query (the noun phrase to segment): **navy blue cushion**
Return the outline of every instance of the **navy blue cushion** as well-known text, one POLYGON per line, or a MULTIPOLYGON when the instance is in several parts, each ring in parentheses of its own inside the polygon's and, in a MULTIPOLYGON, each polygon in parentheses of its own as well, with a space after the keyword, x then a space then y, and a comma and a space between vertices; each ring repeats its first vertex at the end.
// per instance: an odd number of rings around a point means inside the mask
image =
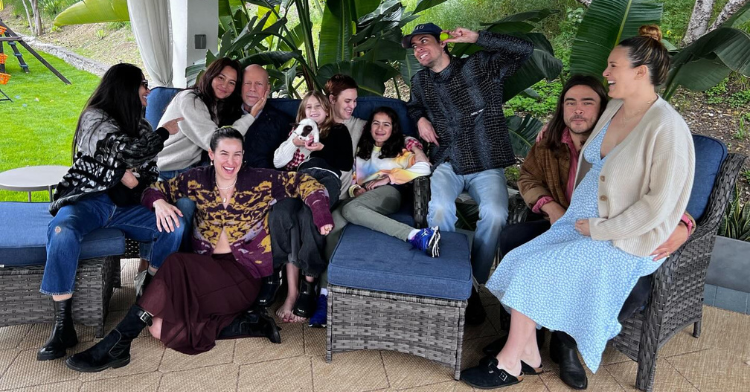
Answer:
POLYGON ((147 103, 145 116, 147 120, 155 130, 167 107, 175 95, 183 89, 181 89, 166 87, 154 87, 151 91, 147 98, 147 103))
MULTIPOLYGON (((52 218, 48 210, 49 203, 0 202, 0 222, 4 222, 0 227, 0 265, 11 266, 44 265, 46 261, 46 241, 48 225, 52 218)), ((84 237, 82 245, 80 259, 85 259, 116 255, 122 255, 125 251, 125 238, 120 230, 112 229, 98 229, 84 237)))
POLYGON ((697 221, 702 217, 707 206, 708 201, 721 166, 727 155, 727 147, 720 141, 711 137, 700 135, 693 135, 693 139, 695 151, 695 173, 693 186, 687 209, 688 213, 697 221))
POLYGON ((353 116, 367 120, 374 110, 379 107, 384 106, 394 109, 398 116, 404 135, 417 137, 418 135, 416 126, 413 124, 408 115, 406 104, 405 102, 397 99, 374 96, 366 96, 357 98, 357 106, 354 111, 353 116))
MULTIPOLYGON (((409 118, 405 102, 397 99, 374 96, 366 96, 357 98, 357 106, 352 116, 367 120, 374 109, 383 106, 389 107, 395 110, 398 116, 404 134, 408 136, 417 136, 417 131, 416 127, 409 118)), ((277 98, 273 99, 269 99, 267 103, 284 112, 293 118, 296 118, 298 108, 301 100, 296 99, 277 98)))
POLYGON ((387 235, 357 225, 349 224, 344 230, 331 259, 328 269, 329 282, 334 285, 377 291, 454 300, 465 300, 470 296, 472 285, 472 273, 468 240, 464 234, 452 232, 448 233, 441 233, 440 257, 433 258, 414 248, 408 243, 387 235))

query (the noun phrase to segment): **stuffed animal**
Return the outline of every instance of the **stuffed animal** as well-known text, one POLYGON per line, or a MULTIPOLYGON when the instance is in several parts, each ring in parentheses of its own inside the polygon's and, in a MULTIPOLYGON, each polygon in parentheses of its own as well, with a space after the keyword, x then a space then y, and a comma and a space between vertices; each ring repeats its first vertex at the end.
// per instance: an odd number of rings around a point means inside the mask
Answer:
POLYGON ((317 124, 311 119, 307 119, 300 120, 300 122, 296 127, 293 132, 299 138, 302 140, 308 140, 310 134, 314 135, 313 136, 313 140, 315 143, 319 143, 319 130, 317 124))

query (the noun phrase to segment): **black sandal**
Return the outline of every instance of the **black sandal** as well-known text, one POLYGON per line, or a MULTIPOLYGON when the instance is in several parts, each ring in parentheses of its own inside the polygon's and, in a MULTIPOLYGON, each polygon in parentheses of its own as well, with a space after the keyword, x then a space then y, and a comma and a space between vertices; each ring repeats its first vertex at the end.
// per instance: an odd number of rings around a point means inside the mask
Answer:
POLYGON ((497 359, 493 357, 484 357, 476 367, 467 369, 461 372, 460 379, 470 386, 480 389, 493 389, 517 384, 523 381, 524 372, 518 376, 514 376, 510 374, 505 370, 497 367, 498 363, 497 359))

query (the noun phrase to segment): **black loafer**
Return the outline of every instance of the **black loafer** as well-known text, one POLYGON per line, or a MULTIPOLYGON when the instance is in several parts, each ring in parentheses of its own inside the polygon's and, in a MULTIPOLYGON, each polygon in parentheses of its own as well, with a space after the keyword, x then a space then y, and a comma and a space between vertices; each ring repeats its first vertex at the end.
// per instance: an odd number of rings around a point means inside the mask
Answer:
POLYGON ((518 384, 523 380, 523 372, 517 377, 510 374, 506 371, 497 367, 498 363, 497 359, 493 357, 484 357, 476 367, 467 369, 461 372, 460 379, 470 386, 480 389, 493 389, 518 384))
POLYGON ((262 278, 262 285, 258 295, 256 299, 256 305, 263 307, 269 307, 275 302, 277 293, 281 284, 281 280, 278 276, 278 272, 274 272, 273 274, 267 277, 262 278))

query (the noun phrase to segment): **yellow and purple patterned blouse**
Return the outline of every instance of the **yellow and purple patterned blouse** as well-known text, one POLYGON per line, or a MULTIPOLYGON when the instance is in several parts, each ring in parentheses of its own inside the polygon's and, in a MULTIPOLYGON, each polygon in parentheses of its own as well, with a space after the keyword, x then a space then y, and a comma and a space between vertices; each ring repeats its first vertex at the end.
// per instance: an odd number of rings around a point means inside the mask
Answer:
POLYGON ((239 171, 234 193, 225 209, 216 184, 214 166, 195 168, 165 182, 157 182, 143 193, 142 204, 151 209, 155 201, 163 199, 173 204, 180 198, 187 197, 196 203, 196 210, 192 238, 193 251, 198 254, 211 255, 217 244, 222 230, 226 233, 233 254, 236 260, 250 271, 252 275, 259 278, 270 275, 273 270, 271 250, 271 240, 268 234, 268 212, 277 201, 289 197, 300 197, 311 210, 317 228, 333 223, 328 204, 328 196, 325 188, 310 176, 293 172, 282 172, 273 170, 242 167, 239 171))

